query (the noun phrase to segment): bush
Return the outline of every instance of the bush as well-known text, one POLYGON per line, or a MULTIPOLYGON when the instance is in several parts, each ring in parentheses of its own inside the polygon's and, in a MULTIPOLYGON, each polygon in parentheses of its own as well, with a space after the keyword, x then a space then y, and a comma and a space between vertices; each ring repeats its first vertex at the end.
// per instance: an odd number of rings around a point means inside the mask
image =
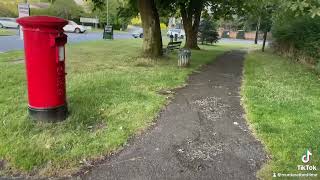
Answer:
POLYGON ((163 23, 160 23, 160 26, 161 30, 166 30, 167 29, 167 25, 163 23))
POLYGON ((84 15, 84 12, 82 7, 78 5, 72 0, 56 0, 49 8, 45 9, 31 9, 31 15, 35 16, 36 15, 43 15, 54 16, 69 20, 72 20, 78 23, 79 23, 81 14, 82 15, 84 15))
POLYGON ((121 24, 112 24, 114 30, 119 30, 123 27, 122 26, 121 24))
POLYGON ((133 25, 138 26, 140 26, 142 24, 140 16, 134 18, 133 17, 130 23, 133 25))
POLYGON ((51 16, 56 16, 56 14, 54 14, 54 12, 49 8, 45 9, 32 9, 30 12, 31 15, 34 16, 46 15, 51 16))
POLYGON ((14 5, 10 4, 8 4, 10 5, 6 4, 0 2, 0 17, 16 17, 17 15, 17 10, 16 10, 17 8, 15 4, 14 5))
POLYGON ((216 25, 213 21, 205 19, 201 21, 199 28, 199 38, 203 45, 206 41, 208 44, 208 42, 212 44, 218 42, 219 38, 219 35, 217 31, 216 25))
POLYGON ((272 31, 274 40, 274 45, 275 49, 279 52, 285 53, 289 53, 293 56, 302 56, 309 57, 315 60, 315 64, 320 58, 320 17, 313 18, 309 16, 302 16, 298 17, 287 15, 278 18, 275 23, 272 31))
POLYGON ((49 15, 52 15, 66 19, 72 20, 79 21, 80 17, 84 12, 82 7, 78 5, 72 0, 56 0, 53 4, 49 9, 48 11, 49 15))
POLYGON ((320 74, 320 63, 318 59, 318 62, 315 67, 315 69, 316 73, 320 74))

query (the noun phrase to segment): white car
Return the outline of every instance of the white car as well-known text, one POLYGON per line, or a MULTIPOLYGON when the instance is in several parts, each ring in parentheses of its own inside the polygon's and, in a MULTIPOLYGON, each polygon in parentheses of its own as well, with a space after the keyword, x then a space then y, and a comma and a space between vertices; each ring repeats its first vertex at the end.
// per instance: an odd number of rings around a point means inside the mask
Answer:
POLYGON ((143 32, 134 32, 136 33, 132 33, 132 36, 135 38, 143 38, 143 32))
POLYGON ((19 24, 17 23, 15 18, 7 18, 3 17, 3 19, 1 16, 0 21, 0 28, 18 28, 19 26, 19 24))
POLYGON ((132 36, 135 38, 143 38, 143 29, 141 28, 137 28, 137 30, 136 28, 134 32, 132 32, 132 36))
POLYGON ((83 26, 82 25, 78 25, 78 24, 72 21, 68 21, 69 23, 63 28, 65 32, 71 32, 80 33, 84 33, 86 30, 87 29, 83 26))
POLYGON ((179 38, 183 39, 186 35, 185 36, 185 31, 182 29, 169 29, 167 33, 167 36, 170 37, 170 35, 173 35, 173 37, 177 36, 179 38))

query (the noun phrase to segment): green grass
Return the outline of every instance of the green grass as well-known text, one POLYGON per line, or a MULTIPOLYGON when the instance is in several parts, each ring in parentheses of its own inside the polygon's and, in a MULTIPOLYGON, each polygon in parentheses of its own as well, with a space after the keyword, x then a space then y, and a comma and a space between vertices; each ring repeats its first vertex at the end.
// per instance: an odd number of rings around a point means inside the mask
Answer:
MULTIPOLYGON (((320 90, 319 77, 313 72, 302 65, 270 53, 253 52, 248 55, 245 62, 245 72, 244 83, 242 89, 243 101, 246 106, 247 116, 257 136, 262 140, 266 147, 267 151, 272 157, 268 164, 260 173, 261 179, 271 179, 272 172, 281 173, 297 173, 297 165, 303 165, 301 158, 307 148, 311 149, 313 154, 312 161, 308 164, 320 166, 320 151, 319 147, 320 143, 319 133, 320 125, 320 90)), ((306 173, 301 170, 300 173, 306 173)))
POLYGON ((220 45, 214 46, 203 46, 203 51, 194 51, 192 55, 192 64, 190 68, 177 68, 177 54, 173 53, 168 57, 154 61, 140 57, 142 44, 142 40, 134 39, 128 40, 100 41, 69 45, 67 49, 67 93, 69 106, 71 114, 65 122, 54 124, 35 123, 28 118, 27 109, 27 98, 25 72, 23 62, 15 61, 23 58, 23 53, 19 51, 0 54, 0 110, 0 159, 5 160, 6 167, 0 174, 25 173, 31 173, 39 175, 59 175, 70 174, 79 168, 84 160, 89 162, 102 157, 121 148, 127 142, 128 138, 141 131, 151 124, 159 111, 167 102, 167 97, 156 92, 160 90, 177 88, 184 85, 189 74, 200 66, 210 62, 218 55, 232 48, 238 48, 237 44, 233 46, 220 45))
POLYGON ((0 36, 6 36, 15 35, 16 33, 16 31, 12 30, 0 29, 0 36))

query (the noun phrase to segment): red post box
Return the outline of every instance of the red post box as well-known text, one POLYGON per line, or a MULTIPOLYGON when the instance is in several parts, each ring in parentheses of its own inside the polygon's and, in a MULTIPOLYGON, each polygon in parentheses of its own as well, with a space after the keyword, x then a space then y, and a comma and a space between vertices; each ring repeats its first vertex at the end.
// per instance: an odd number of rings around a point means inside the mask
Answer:
POLYGON ((25 56, 29 105, 29 113, 34 119, 43 121, 52 122, 61 121, 67 118, 66 88, 65 81, 65 45, 67 42, 67 35, 64 34, 63 27, 69 23, 65 20, 60 18, 45 16, 31 16, 17 19, 17 22, 23 27, 25 56))

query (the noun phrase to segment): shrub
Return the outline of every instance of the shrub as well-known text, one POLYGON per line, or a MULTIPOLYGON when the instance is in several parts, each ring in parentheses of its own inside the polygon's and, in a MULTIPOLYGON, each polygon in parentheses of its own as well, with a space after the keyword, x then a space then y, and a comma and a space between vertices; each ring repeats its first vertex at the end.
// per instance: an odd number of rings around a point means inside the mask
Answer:
POLYGON ((16 17, 17 15, 17 10, 16 10, 17 8, 15 4, 5 4, 0 2, 0 17, 16 17))
POLYGON ((138 17, 132 18, 131 23, 133 25, 140 26, 142 24, 141 19, 139 16, 138 17))
POLYGON ((49 14, 52 15, 66 19, 79 21, 80 16, 84 13, 82 7, 78 5, 72 0, 55 0, 55 1, 48 11, 49 14))
POLYGON ((119 30, 123 27, 122 26, 121 24, 112 24, 114 30, 119 30))
POLYGON ((167 25, 163 23, 160 23, 160 26, 161 30, 166 30, 167 29, 167 25))
POLYGON ((69 20, 72 20, 79 23, 81 14, 82 15, 84 15, 84 12, 82 7, 78 5, 72 0, 56 0, 49 8, 45 9, 31 9, 31 15, 43 15, 54 16, 62 18, 69 20))
POLYGON ((205 19, 201 21, 199 28, 199 36, 200 40, 202 43, 203 45, 206 41, 208 44, 208 42, 212 44, 212 43, 216 43, 219 39, 219 35, 217 31, 216 24, 211 20, 207 20, 205 19))
POLYGON ((318 62, 315 67, 315 69, 316 73, 320 74, 320 63, 318 59, 318 62))
POLYGON ((279 52, 286 53, 290 53, 294 56, 303 56, 313 58, 316 62, 320 57, 320 17, 315 17, 313 18, 309 16, 302 16, 298 17, 287 15, 283 15, 285 16, 280 17, 276 20, 272 31, 274 40, 274 45, 275 49, 279 52))
POLYGON ((45 9, 32 9, 30 12, 31 15, 34 16, 45 15, 52 16, 56 16, 53 11, 49 8, 45 9))

